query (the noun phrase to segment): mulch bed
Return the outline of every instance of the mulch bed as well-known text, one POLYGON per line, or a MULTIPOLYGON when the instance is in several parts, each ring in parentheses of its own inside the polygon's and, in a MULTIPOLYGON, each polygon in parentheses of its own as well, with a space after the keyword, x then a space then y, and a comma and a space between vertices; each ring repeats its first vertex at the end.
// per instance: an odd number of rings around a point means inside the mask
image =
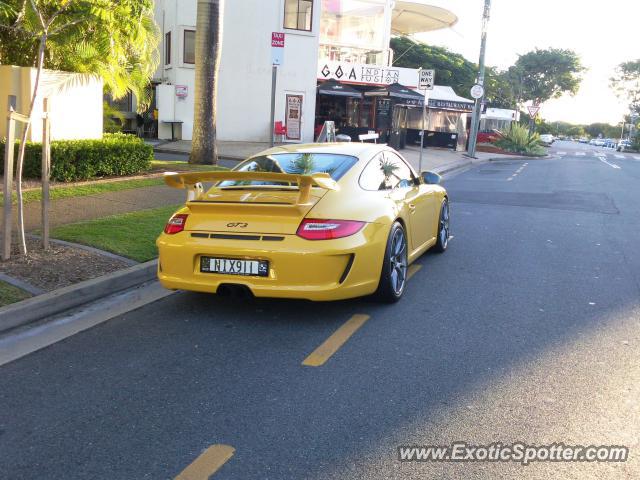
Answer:
POLYGON ((28 255, 24 257, 20 255, 16 242, 14 242, 11 259, 7 261, 0 261, 0 272, 23 281, 46 291, 50 291, 109 273, 129 266, 125 262, 80 249, 52 244, 48 250, 44 251, 39 240, 32 238, 27 238, 27 245, 28 255))

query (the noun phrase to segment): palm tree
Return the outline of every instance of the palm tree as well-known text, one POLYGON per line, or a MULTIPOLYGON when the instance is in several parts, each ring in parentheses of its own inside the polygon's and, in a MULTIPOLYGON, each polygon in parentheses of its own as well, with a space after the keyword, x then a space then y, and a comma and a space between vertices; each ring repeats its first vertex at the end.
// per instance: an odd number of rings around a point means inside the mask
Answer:
POLYGON ((0 59, 10 56, 20 49, 16 64, 37 68, 28 114, 28 122, 23 127, 16 166, 16 184, 19 246, 22 254, 26 255, 22 177, 27 136, 40 84, 41 73, 45 66, 62 70, 77 71, 89 77, 102 77, 105 87, 116 98, 121 98, 130 91, 137 95, 139 110, 145 109, 149 102, 148 83, 158 64, 157 58, 158 30, 153 20, 153 0, 6 0, 0 2, 0 30, 3 34, 0 49, 0 59))
POLYGON ((223 7, 224 0, 198 0, 197 10, 195 50, 196 63, 195 68, 194 122, 190 163, 207 164, 217 164, 216 131, 216 110, 217 80, 219 67, 221 48, 223 7))

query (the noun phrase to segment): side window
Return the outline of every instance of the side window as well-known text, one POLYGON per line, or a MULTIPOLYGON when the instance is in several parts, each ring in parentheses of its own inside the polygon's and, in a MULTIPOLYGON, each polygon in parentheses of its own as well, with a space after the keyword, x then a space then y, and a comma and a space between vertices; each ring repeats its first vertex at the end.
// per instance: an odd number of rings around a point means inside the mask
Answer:
POLYGON ((415 185, 414 178, 411 169, 401 157, 391 152, 386 152, 384 153, 387 163, 397 168, 393 172, 390 182, 392 183, 392 188, 407 188, 415 185))
POLYGON ((396 188, 404 188, 414 185, 412 174, 410 169, 404 161, 398 156, 388 152, 384 152, 376 156, 367 164, 360 177, 359 182, 361 187, 366 190, 388 190, 396 188))

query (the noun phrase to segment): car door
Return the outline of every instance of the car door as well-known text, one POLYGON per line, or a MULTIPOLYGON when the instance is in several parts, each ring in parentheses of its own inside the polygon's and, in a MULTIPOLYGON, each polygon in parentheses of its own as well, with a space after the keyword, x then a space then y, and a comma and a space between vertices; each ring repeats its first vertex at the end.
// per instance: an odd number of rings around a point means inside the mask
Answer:
POLYGON ((392 191, 392 197, 406 212, 405 218, 409 219, 410 226, 409 236, 411 240, 412 250, 416 250, 435 238, 436 233, 434 229, 435 221, 434 214, 436 199, 435 190, 432 186, 423 184, 412 169, 403 158, 393 152, 386 151, 385 156, 387 162, 397 165, 398 169, 394 172, 398 180, 392 191))

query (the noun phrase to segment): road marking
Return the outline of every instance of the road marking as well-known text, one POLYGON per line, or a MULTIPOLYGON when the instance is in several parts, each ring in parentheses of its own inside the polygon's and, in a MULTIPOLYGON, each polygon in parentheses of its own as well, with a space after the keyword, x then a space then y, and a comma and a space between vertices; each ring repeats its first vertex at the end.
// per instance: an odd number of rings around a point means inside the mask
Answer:
POLYGON ((322 366, 331 356, 335 354, 340 347, 370 318, 369 315, 361 314, 355 314, 348 321, 341 326, 326 340, 303 361, 301 365, 308 366, 322 366))
POLYGON ((235 449, 230 446, 221 444, 217 444, 209 447, 174 479, 177 480, 207 480, 229 460, 234 455, 235 449))
POLYGON ((557 155, 563 156, 567 154, 567 152, 562 151, 558 151, 560 152, 557 152, 557 155))
POLYGON ((620 159, 624 159, 625 157, 624 155, 616 154, 614 154, 614 157, 620 159))
POLYGON ((423 266, 416 264, 412 264, 414 265, 409 266, 407 276, 407 280, 411 279, 422 267, 423 266))
POLYGON ((584 152, 576 152, 575 155, 578 156, 584 156, 587 154, 584 152))
POLYGON ((615 164, 608 162, 605 157, 602 156, 598 156, 600 157, 597 157, 600 161, 615 169, 620 169, 621 167, 615 164))
POLYGON ((634 156, 632 157, 636 160, 640 160, 640 156, 634 156))

